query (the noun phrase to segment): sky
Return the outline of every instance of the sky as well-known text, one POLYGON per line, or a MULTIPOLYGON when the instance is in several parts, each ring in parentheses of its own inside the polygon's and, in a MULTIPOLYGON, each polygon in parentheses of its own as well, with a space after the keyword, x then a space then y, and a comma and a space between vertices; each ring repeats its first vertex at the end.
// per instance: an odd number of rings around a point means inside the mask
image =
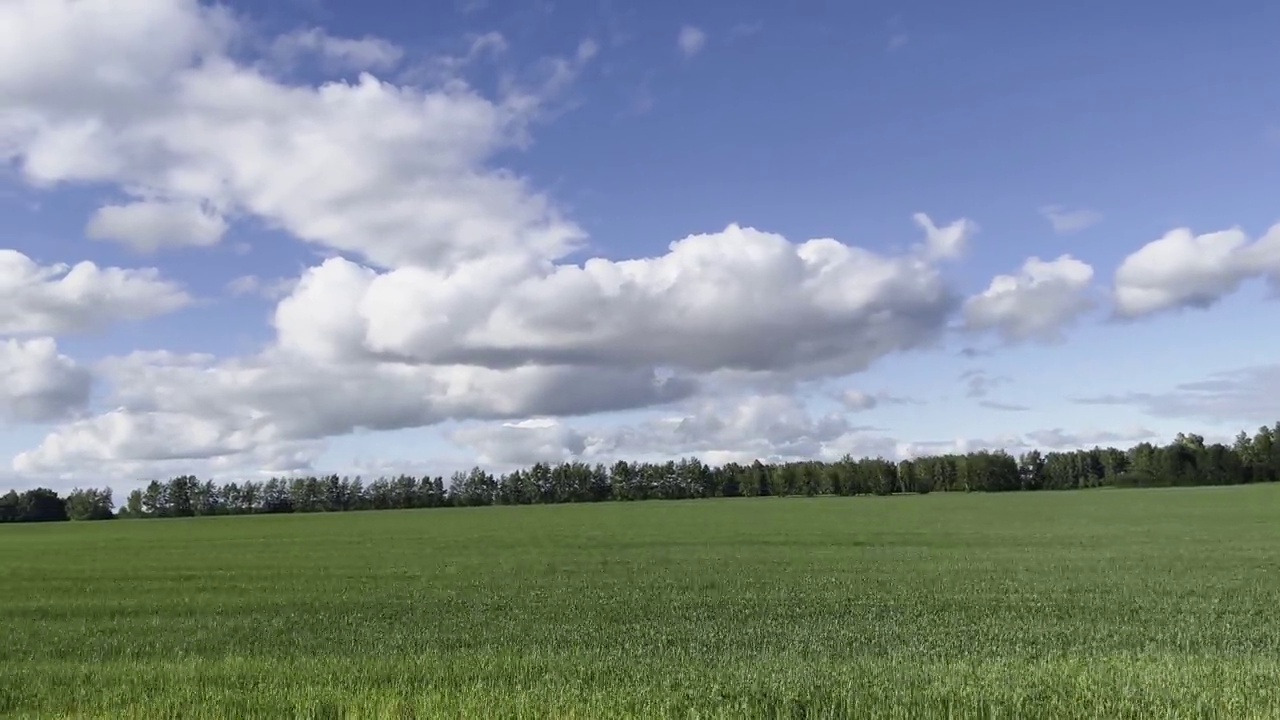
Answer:
POLYGON ((380 0, 281 0, 219 4, 189 0, 0 0, 0 456, 0 485, 127 488, 185 472, 216 480, 306 473, 443 474, 479 465, 499 472, 534 462, 652 460, 697 456, 710 463, 916 455, 987 448, 1016 452, 1167 441, 1183 430, 1221 441, 1280 419, 1280 203, 1280 47, 1274 43, 1280 6, 1265 2, 1140 4, 973 2, 624 3, 617 0, 471 0, 410 4, 380 0))

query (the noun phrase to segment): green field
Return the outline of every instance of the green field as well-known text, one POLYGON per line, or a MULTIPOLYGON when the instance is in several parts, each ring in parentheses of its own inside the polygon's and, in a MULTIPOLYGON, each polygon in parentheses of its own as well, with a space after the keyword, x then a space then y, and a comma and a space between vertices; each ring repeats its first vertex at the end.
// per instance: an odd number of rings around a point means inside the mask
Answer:
POLYGON ((84 523, 0 527, 0 715, 26 717, 582 717, 1006 717, 1280 717, 1280 487, 1241 488, 662 502, 84 523))

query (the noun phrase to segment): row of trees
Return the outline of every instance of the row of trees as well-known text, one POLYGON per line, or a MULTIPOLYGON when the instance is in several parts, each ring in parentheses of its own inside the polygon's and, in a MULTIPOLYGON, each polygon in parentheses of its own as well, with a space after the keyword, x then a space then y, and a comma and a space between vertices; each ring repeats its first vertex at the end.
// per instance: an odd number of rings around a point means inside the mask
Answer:
POLYGON ((188 475, 152 483, 131 493, 119 513, 112 512, 111 490, 75 490, 65 500, 46 488, 0 497, 0 521, 76 520, 264 513, 323 512, 463 506, 504 505, 750 496, 883 495, 945 491, 980 491, 991 492, 1074 489, 1107 486, 1177 486, 1241 484, 1280 481, 1280 422, 1250 436, 1242 431, 1233 445, 1206 444, 1202 436, 1180 434, 1165 447, 1143 443, 1126 450, 1103 448, 1043 453, 1034 449, 1018 457, 1000 451, 942 455, 894 462, 879 458, 855 459, 848 457, 832 463, 815 462, 728 464, 714 468, 692 458, 662 463, 617 462, 610 466, 577 462, 555 465, 541 464, 497 476, 478 468, 452 476, 379 478, 367 484, 357 477, 300 477, 217 484, 188 475))
POLYGON ((37 488, 20 493, 12 490, 0 497, 0 523, 15 522, 55 522, 73 520, 101 520, 115 518, 116 514, 111 489, 74 489, 65 499, 55 491, 45 488, 37 488))

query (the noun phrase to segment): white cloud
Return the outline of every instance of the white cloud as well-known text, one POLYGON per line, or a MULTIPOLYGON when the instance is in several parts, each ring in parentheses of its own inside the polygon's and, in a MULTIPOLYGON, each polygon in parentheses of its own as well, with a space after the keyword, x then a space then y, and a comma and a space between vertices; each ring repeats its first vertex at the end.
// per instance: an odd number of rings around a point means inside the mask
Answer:
POLYGON ((234 278, 225 285, 227 293, 234 297, 259 294, 263 288, 263 282, 257 275, 245 275, 234 278))
POLYGON ((576 247, 583 235, 520 177, 486 167, 492 154, 525 142, 528 123, 539 115, 545 97, 571 79, 585 60, 549 61, 541 86, 507 83, 499 100, 489 101, 455 77, 430 89, 392 86, 364 73, 352 82, 333 82, 317 87, 289 85, 229 59, 222 50, 235 27, 194 2, 139 0, 120 24, 110 2, 39 1, 4 5, 0 21, 8 40, 2 47, 27 74, 0 69, 0 105, 3 109, 0 155, 14 157, 31 183, 110 182, 138 197, 202 203, 225 213, 245 213, 304 240, 363 257, 380 266, 444 266, 503 252, 537 258, 558 258, 576 247))
POLYGON ((940 228, 925 213, 915 213, 912 218, 926 233, 925 249, 927 257, 940 260, 957 258, 966 250, 970 239, 978 230, 977 225, 970 220, 962 219, 940 228))
POLYGON ((1242 229, 1236 228, 1199 235, 1186 228, 1174 229, 1125 258, 1115 273, 1115 310, 1120 317, 1134 318, 1185 308, 1207 308, 1235 291, 1247 280, 1266 277, 1280 288, 1280 224, 1276 224, 1259 240, 1251 242, 1242 229))
POLYGON ((594 39, 586 39, 579 43, 575 57, 580 62, 585 62, 594 58, 599 52, 599 45, 594 39))
POLYGON ((954 303, 938 271, 923 256, 933 252, 936 236, 955 237, 962 221, 930 233, 926 246, 915 255, 888 257, 823 238, 795 245, 780 236, 733 225, 718 233, 691 236, 672 244, 665 256, 617 262, 596 258, 579 265, 533 264, 524 258, 499 256, 444 272, 415 267, 381 273, 337 258, 309 271, 276 313, 281 345, 306 356, 329 360, 380 357, 423 363, 469 363, 500 367, 532 362, 675 367, 699 371, 726 369, 827 373, 861 369, 885 354, 934 341, 954 303))
POLYGON ((686 57, 692 57, 700 52, 705 46, 707 39, 706 33, 697 27, 689 25, 685 25, 680 30, 677 36, 677 45, 681 53, 686 57))
POLYGON ((477 464, 484 466, 524 466, 539 463, 558 463, 571 461, 586 454, 588 440, 585 435, 555 419, 538 418, 523 421, 463 428, 452 435, 453 441, 475 451, 477 464))
MULTIPOLYGON (((584 414, 658 405, 686 398, 699 390, 696 375, 730 372, 791 377, 823 377, 858 370, 892 352, 935 344, 958 302, 937 264, 960 255, 975 227, 965 219, 939 227, 923 214, 914 216, 926 239, 904 254, 883 254, 823 238, 800 242, 738 225, 677 240, 664 254, 630 260, 566 260, 584 245, 585 234, 521 176, 493 167, 498 153, 523 146, 554 94, 574 78, 598 50, 590 40, 538 66, 539 83, 503 82, 492 99, 447 73, 428 85, 396 86, 367 75, 312 87, 234 60, 230 47, 241 31, 226 14, 187 0, 136 0, 126 23, 111 25, 113 2, 44 0, 0 5, 1 51, 20 59, 42 82, 0 70, 0 157, 11 158, 31 184, 94 183, 128 194, 135 215, 195 207, 218 217, 244 217, 317 246, 332 258, 305 272, 275 312, 276 342, 258 356, 226 359, 139 354, 103 363, 106 412, 58 428, 38 447, 15 459, 21 469, 51 472, 108 465, 118 471, 185 458, 237 464, 303 462, 318 440, 355 431, 427 426, 449 419, 501 419, 584 414)), ((100 270, 90 264, 71 270, 62 282, 90 315, 145 316, 185 302, 185 296, 144 271, 100 270), (87 292, 88 277, 119 292, 87 292)), ((791 430, 768 425, 773 447, 806 452, 830 426, 796 419, 791 430)), ((728 425, 762 432, 769 413, 791 413, 777 401, 740 411, 728 425)), ((33 323, 32 305, 8 320, 48 331, 93 325, 78 315, 33 323)), ((174 232, 136 221, 126 234, 134 243, 171 237, 174 232)), ((499 51, 498 36, 478 36, 468 53, 499 51)), ((317 48, 350 47, 327 35, 307 35, 317 48)))
MULTIPOLYGON (((709 463, 812 459, 818 457, 838 458, 857 441, 858 430, 837 414, 814 417, 794 396, 774 394, 737 398, 723 398, 701 401, 689 413, 656 418, 631 425, 583 431, 556 420, 476 426, 454 433, 452 440, 478 452, 489 462, 501 466, 518 466, 540 461, 584 459, 595 462, 652 457, 666 458, 693 455, 709 463)), ((883 446, 893 446, 892 440, 881 440, 883 446)))
MULTIPOLYGON (((202 6, 194 0, 129 0, 127 11, 123 11, 119 0, 7 0, 0 4, 0 110, 0 127, 53 118, 60 120, 42 136, 22 138, 29 142, 51 141, 60 129, 66 138, 78 129, 105 140, 93 115, 125 115, 138 100, 153 98, 157 89, 172 81, 174 72, 224 45, 235 29, 229 15, 219 7, 202 6)), ((44 177, 45 159, 38 153, 30 160, 37 178, 44 177)), ((79 164, 91 164, 96 157, 79 159, 79 164)), ((0 155, 11 149, 0 143, 0 155)))
MULTIPOLYGON (((420 75, 424 78, 434 81, 448 83, 455 80, 464 72, 479 62, 500 58, 508 49, 508 42, 503 34, 495 31, 469 35, 465 39, 465 51, 457 54, 436 56, 428 60, 425 65, 408 70, 408 77, 413 78, 420 75)), ((577 55, 579 62, 584 62, 594 55, 593 44, 589 45, 584 41, 577 55)))
MULTIPOLYGON (((246 33, 226 10, 187 0, 107 0, 11 0, 0 3, 0 162, 11 163, 31 186, 107 186, 127 197, 90 218, 87 233, 147 249, 217 243, 229 218, 244 218, 310 244, 329 259, 285 284, 255 278, 232 282, 231 293, 286 291, 273 316, 276 337, 262 353, 236 359, 143 352, 102 362, 102 402, 89 409, 88 375, 49 340, 6 341, 0 361, 16 382, 0 393, 0 414, 17 422, 74 418, 13 463, 23 472, 138 477, 143 473, 307 469, 329 436, 464 420, 455 439, 496 464, 546 459, 698 455, 709 461, 881 455, 897 458, 928 452, 1067 443, 1065 430, 986 440, 910 441, 851 426, 843 414, 816 415, 792 395, 795 379, 843 376, 899 351, 936 344, 958 307, 939 263, 962 256, 977 227, 965 219, 939 227, 923 214, 913 216, 925 239, 905 253, 874 252, 830 239, 794 239, 738 225, 678 240, 654 255, 621 261, 573 256, 585 247, 586 234, 525 178, 495 166, 503 153, 524 147, 557 96, 600 51, 591 39, 533 65, 534 80, 499 69, 496 93, 484 96, 461 77, 481 61, 503 64, 506 39, 497 32, 467 37, 457 56, 427 60, 386 83, 367 73, 313 86, 269 63, 241 61, 246 33), (608 429, 559 418, 635 408, 661 408, 666 417, 608 429), (727 386, 742 394, 715 397, 727 386)), ((0 255, 0 333, 58 334, 171 311, 190 300, 153 270, 39 265, 11 250, 0 255)), ((1032 260, 962 306, 966 322, 1013 339, 1051 338, 1086 309, 1093 268, 1066 255, 1053 261, 1032 260)), ((1229 292, 1240 277, 1277 276, 1278 239, 1228 247, 1221 272, 1197 266, 1196 256, 1143 249, 1117 272, 1117 306, 1139 315, 1193 300, 1229 292)), ((404 51, 377 38, 341 38, 310 28, 275 40, 276 55, 350 70, 399 68, 404 51)), ((1260 413, 1243 380, 1217 392, 1219 412, 1260 413)), ((1075 231, 1098 218, 1086 211, 1043 208, 1058 232, 1075 231)), ((850 391, 842 399, 849 411, 897 401, 891 394, 850 391)), ((686 26, 676 40, 687 57, 704 50, 707 34, 686 26)), ((967 376, 971 395, 986 398, 1000 378, 967 376)), ((1154 397, 1143 400, 1173 411, 1190 405, 1154 397)))
POLYGON ((325 450, 322 442, 274 441, 255 434, 255 429, 232 430, 209 418, 196 418, 159 412, 139 414, 118 410, 67 424, 48 436, 38 448, 17 455, 12 461, 12 469, 23 476, 57 478, 65 482, 87 481, 115 485, 118 489, 121 483, 136 485, 149 479, 166 479, 177 475, 194 474, 203 479, 225 478, 234 479, 255 475, 284 475, 315 470, 314 461, 325 450))
POLYGON ((520 418, 532 415, 577 415, 648 406, 688 397, 697 387, 686 379, 656 377, 653 371, 529 366, 507 370, 460 366, 417 367, 391 363, 344 365, 304 361, 278 353, 220 362, 209 356, 181 356, 158 351, 105 360, 98 371, 112 387, 107 401, 116 410, 58 428, 35 449, 14 458, 15 470, 47 471, 122 462, 221 457, 231 460, 252 453, 272 455, 271 449, 353 432, 358 429, 387 430, 435 424, 450 418, 520 418))
POLYGON ((121 242, 141 252, 152 253, 165 247, 208 246, 218 243, 227 229, 227 222, 220 215, 191 201, 167 202, 147 200, 134 202, 124 205, 107 205, 96 211, 86 227, 86 235, 91 239, 121 242))
POLYGON ((1094 272, 1091 266, 1068 255, 1063 255, 1053 261, 1045 261, 1036 257, 1028 258, 1017 275, 1002 275, 995 277, 985 291, 967 300, 962 311, 966 326, 975 331, 996 330, 1009 342, 1032 340, 1054 341, 1062 339, 1062 329, 1094 306, 1090 291, 1094 272))
POLYGON ((393 43, 375 37, 366 37, 355 39, 336 37, 330 35, 320 28, 309 28, 279 36, 273 44, 272 54, 279 59, 288 62, 295 61, 298 57, 310 54, 319 56, 324 63, 335 68, 354 70, 388 70, 397 66, 404 57, 404 50, 393 43))
POLYGON ((72 266, 61 264, 42 266, 16 250, 0 250, 0 334, 59 334, 97 329, 113 322, 145 319, 177 310, 189 302, 188 296, 175 284, 161 279, 156 269, 101 268, 90 262, 82 262, 72 266))
POLYGON ((1082 231, 1099 223, 1104 219, 1100 212, 1084 208, 1072 210, 1067 209, 1059 205, 1047 205, 1039 208, 1040 214, 1050 222, 1054 232, 1060 235, 1068 235, 1082 231))
POLYGON ((848 390, 841 394, 840 398, 845 407, 849 410, 855 412, 869 410, 875 408, 879 403, 878 398, 873 395, 863 392, 855 390, 848 390))
POLYGON ((59 352, 55 341, 50 338, 34 338, 25 341, 13 339, 0 341, 0 376, 5 379, 0 385, 0 420, 11 422, 47 422, 62 419, 72 412, 85 407, 88 403, 91 385, 91 374, 72 360, 59 352))
POLYGON ((453 433, 452 441, 476 453, 479 463, 499 471, 540 462, 586 461, 609 464, 617 460, 662 460, 693 455, 710 464, 817 460, 834 461, 846 455, 900 460, 947 453, 964 453, 982 450, 1005 450, 1016 454, 1036 447, 1042 450, 1068 450, 1103 445, 1123 447, 1155 436, 1146 428, 1131 428, 1114 431, 1085 430, 1073 433, 1059 428, 986 438, 962 437, 946 440, 902 440, 868 428, 853 426, 840 415, 816 416, 791 395, 758 395, 750 397, 724 398, 699 402, 683 413, 648 419, 631 424, 585 428, 543 417, 520 422, 475 425, 453 433))
POLYGON ((296 286, 297 282, 296 278, 279 278, 271 280, 254 275, 244 275, 232 279, 225 285, 225 290, 231 297, 257 296, 271 300, 278 300, 288 295, 296 286))

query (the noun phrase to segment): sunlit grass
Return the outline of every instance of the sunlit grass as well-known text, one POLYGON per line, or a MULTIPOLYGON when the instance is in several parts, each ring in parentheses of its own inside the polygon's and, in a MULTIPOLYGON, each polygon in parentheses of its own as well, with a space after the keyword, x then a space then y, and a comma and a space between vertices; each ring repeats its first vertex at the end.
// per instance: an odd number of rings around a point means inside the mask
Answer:
POLYGON ((500 508, 101 523, 0 529, 0 619, 0 714, 36 717, 699 717, 1280 717, 1280 488, 1248 488, 872 498, 776 499, 500 508))

